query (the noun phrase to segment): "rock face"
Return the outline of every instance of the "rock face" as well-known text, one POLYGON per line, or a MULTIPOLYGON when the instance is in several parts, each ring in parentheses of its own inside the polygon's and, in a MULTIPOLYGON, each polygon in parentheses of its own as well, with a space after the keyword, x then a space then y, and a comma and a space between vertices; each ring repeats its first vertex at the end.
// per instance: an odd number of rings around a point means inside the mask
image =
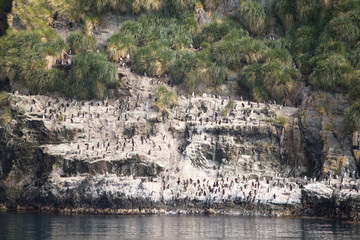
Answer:
POLYGON ((211 19, 208 14, 203 10, 205 9, 196 9, 196 18, 200 26, 201 26, 211 23, 211 19))
MULTIPOLYGON (((0 130, 0 202, 10 208, 17 206, 45 209, 50 208, 62 211, 89 212, 99 211, 109 213, 141 214, 141 209, 148 213, 158 213, 165 210, 170 211, 202 211, 209 212, 236 211, 269 215, 319 215, 353 219, 359 218, 348 209, 357 209, 358 190, 357 171, 350 175, 349 168, 341 170, 338 178, 333 171, 324 171, 320 182, 313 178, 304 180, 303 176, 313 173, 313 164, 329 151, 316 152, 324 147, 315 145, 323 140, 321 133, 323 125, 316 113, 316 107, 306 108, 299 112, 297 108, 240 100, 231 100, 227 97, 205 94, 188 98, 180 96, 176 107, 163 113, 159 112, 155 104, 155 93, 158 86, 168 82, 167 78, 152 79, 134 74, 127 68, 119 68, 120 73, 126 77, 127 89, 126 94, 113 94, 119 97, 101 101, 78 101, 55 97, 40 96, 10 95, 10 105, 16 118, 0 130), (332 212, 321 206, 331 206, 335 204, 338 210, 332 212)), ((329 146, 337 146, 335 142, 328 142, 329 146)), ((307 101, 316 101, 316 96, 307 101)))
POLYGON ((334 94, 320 92, 310 95, 303 103, 300 112, 300 126, 304 134, 308 147, 308 153, 312 167, 312 175, 317 176, 323 174, 330 173, 334 175, 340 175, 346 172, 353 174, 358 172, 357 164, 354 157, 354 153, 352 149, 352 135, 347 133, 346 129, 344 128, 343 119, 344 112, 348 104, 346 95, 338 93, 334 94))
POLYGON ((340 219, 349 219, 353 220, 358 221, 360 220, 359 209, 360 211, 360 197, 358 193, 358 188, 354 187, 359 185, 359 180, 352 180, 341 178, 343 179, 329 179, 328 184, 318 183, 313 183, 306 186, 302 191, 302 203, 306 208, 305 214, 313 216, 323 216, 340 219), (344 184, 345 180, 349 183, 344 184))
POLYGON ((216 15, 221 17, 222 16, 226 16, 235 14, 238 10, 240 6, 241 2, 240 0, 221 0, 219 3, 217 8, 215 12, 216 15))

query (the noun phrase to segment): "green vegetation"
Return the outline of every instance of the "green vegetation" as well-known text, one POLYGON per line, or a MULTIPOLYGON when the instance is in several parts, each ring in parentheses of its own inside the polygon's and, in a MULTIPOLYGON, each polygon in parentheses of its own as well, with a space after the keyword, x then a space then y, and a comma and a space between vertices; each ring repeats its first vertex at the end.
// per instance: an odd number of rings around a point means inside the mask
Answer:
POLYGON ((163 74, 169 71, 171 62, 172 56, 173 51, 161 41, 154 41, 145 46, 138 49, 134 56, 134 63, 133 65, 135 70, 140 73, 145 73, 149 76, 158 76, 163 74))
POLYGON ((7 35, 0 39, 0 81, 4 81, 7 79, 11 82, 19 81, 21 82, 34 93, 43 93, 50 91, 61 90, 61 86, 62 72, 52 67, 56 58, 61 57, 66 48, 65 42, 54 34, 50 35, 48 39, 44 39, 39 31, 21 31, 19 32, 9 32, 7 35))
POLYGON ((156 105, 161 112, 165 112, 174 107, 177 103, 177 95, 175 91, 174 90, 170 90, 166 87, 165 86, 162 86, 158 87, 156 95, 156 105))
POLYGON ((176 15, 189 10, 193 10, 195 6, 195 0, 149 0, 145 1, 139 0, 121 0, 123 1, 115 0, 75 0, 79 2, 79 7, 83 8, 87 12, 94 14, 99 14, 110 11, 121 13, 130 13, 137 14, 143 12, 164 12, 164 13, 176 15))
POLYGON ((334 131, 332 132, 336 131, 336 128, 334 124, 330 123, 326 123, 324 127, 324 130, 327 131, 334 131))
POLYGON ((247 1, 242 4, 241 5, 239 14, 242 22, 247 30, 253 34, 258 35, 262 34, 265 28, 266 15, 264 6, 260 3, 255 1, 247 1))
POLYGON ((350 91, 350 100, 353 102, 360 100, 360 70, 358 70, 355 74, 354 72, 354 77, 352 83, 350 91))
POLYGON ((12 114, 10 106, 8 106, 8 99, 9 95, 7 92, 3 91, 1 91, 0 94, 0 126, 4 125, 11 121, 12 117, 12 114))
POLYGON ((67 94, 72 97, 79 99, 91 99, 93 98, 104 99, 107 95, 108 88, 116 87, 119 83, 119 77, 118 77, 116 65, 108 61, 106 55, 101 53, 91 52, 86 52, 75 57, 70 73, 70 78, 67 87, 67 94))
POLYGON ((315 59, 315 65, 314 70, 310 77, 311 81, 317 88, 331 91, 342 87, 346 89, 350 86, 351 82, 353 76, 352 75, 354 70, 349 61, 342 55, 336 54, 328 56, 321 56, 315 59))
POLYGON ((326 114, 326 107, 323 105, 319 105, 315 107, 317 108, 315 109, 319 114, 324 115, 326 114))
POLYGON ((288 123, 288 121, 287 117, 283 116, 278 116, 276 119, 276 123, 281 126, 285 127, 288 123))
POLYGON ((229 68, 234 70, 239 68, 245 64, 251 64, 257 62, 263 62, 264 59, 266 46, 262 42, 254 40, 251 38, 248 37, 239 39, 235 41, 229 41, 223 40, 218 42, 214 44, 214 48, 213 53, 215 59, 220 63, 225 65, 229 68))
POLYGON ((348 108, 345 114, 345 125, 349 131, 360 131, 360 70, 358 70, 355 74, 350 92, 350 100, 351 100, 353 104, 348 108))
POLYGON ((8 100, 9 94, 7 92, 3 91, 1 91, 0 94, 0 108, 6 106, 8 104, 8 100))
POLYGON ((5 106, 0 109, 0 125, 5 125, 11 121, 13 117, 11 109, 9 106, 5 106))
POLYGON ((94 50, 96 47, 96 39, 90 36, 87 36, 81 32, 76 31, 76 32, 71 33, 69 37, 67 38, 67 42, 72 53, 75 54, 83 53, 89 50, 94 50))
MULTIPOLYGON (((229 74, 235 73, 239 75, 239 87, 249 92, 256 101, 272 100, 281 101, 291 98, 298 83, 303 79, 315 89, 333 92, 350 92, 351 105, 347 112, 347 123, 352 129, 356 129, 356 116, 360 93, 359 85, 360 49, 358 42, 360 38, 360 0, 274 0, 272 8, 268 9, 256 1, 242 0, 240 9, 237 14, 219 19, 212 14, 220 2, 219 0, 46 0, 30 1, 26 0, 14 0, 14 8, 8 16, 10 28, 5 36, 0 38, 0 81, 21 82, 34 93, 58 92, 79 98, 104 98, 107 94, 108 89, 119 84, 115 66, 108 61, 115 62, 129 54, 133 70, 142 75, 155 76, 167 74, 172 77, 172 82, 189 92, 210 88, 215 92, 220 90, 219 85, 225 82, 229 74), (97 48, 95 40, 92 36, 94 27, 100 25, 103 17, 108 12, 126 14, 137 14, 137 20, 124 22, 118 32, 107 40, 106 54, 92 52, 97 48), (63 16, 83 27, 84 34, 80 32, 72 33, 65 43, 51 28, 55 16, 63 16), (69 48, 75 55, 70 71, 56 68, 54 62, 69 57, 64 53, 69 48), (204 8, 212 19, 212 23, 200 27, 195 17, 195 9, 204 8), (17 31, 13 28, 29 30, 17 31), (268 40, 271 35, 277 38, 268 40)), ((0 5, 0 21, 10 6, 8 1, 2 1, 0 5)), ((4 28, 1 24, 0 29, 4 34, 4 28)))
POLYGON ((359 131, 360 129, 360 100, 358 100, 350 106, 347 110, 345 114, 345 125, 347 126, 347 130, 351 131, 349 132, 355 131, 359 131))
POLYGON ((122 34, 121 32, 110 37, 107 41, 107 53, 109 57, 112 61, 117 61, 121 58, 126 58, 127 54, 131 54, 132 55, 134 47, 134 41, 131 36, 122 34))

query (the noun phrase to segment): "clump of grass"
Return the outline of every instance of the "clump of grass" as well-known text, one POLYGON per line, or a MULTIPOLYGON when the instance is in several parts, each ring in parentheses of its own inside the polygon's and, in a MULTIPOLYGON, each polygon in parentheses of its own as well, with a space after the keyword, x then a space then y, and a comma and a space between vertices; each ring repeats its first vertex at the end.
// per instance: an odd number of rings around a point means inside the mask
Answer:
POLYGON ((185 51, 179 51, 175 52, 172 65, 171 66, 170 70, 173 79, 176 84, 182 84, 184 80, 186 75, 192 70, 193 70, 196 65, 196 53, 192 51, 188 50, 183 50, 185 51))
POLYGON ((13 116, 10 106, 6 106, 1 108, 0 109, 0 125, 4 126, 5 125, 11 121, 13 117, 13 116))
POLYGON ((253 34, 257 35, 261 35, 263 32, 265 28, 266 24, 266 15, 264 6, 260 3, 255 1, 247 1, 243 3, 242 2, 239 13, 240 17, 240 18, 246 29, 253 34))
POLYGON ((345 56, 337 54, 333 54, 329 56, 322 56, 318 57, 314 60, 315 64, 314 70, 310 77, 311 83, 315 85, 317 88, 326 90, 330 91, 334 91, 339 88, 347 89, 350 85, 353 77, 353 68, 350 63, 345 56))
POLYGON ((48 29, 52 18, 52 11, 50 7, 42 1, 38 1, 16 0, 16 7, 12 8, 12 11, 9 17, 11 27, 14 16, 18 16, 20 23, 26 30, 44 29, 48 29))
POLYGON ((355 51, 353 55, 352 60, 353 66, 357 68, 358 69, 360 69, 360 46, 358 46, 355 51))
POLYGON ((200 36, 201 41, 204 41, 210 43, 214 43, 224 38, 227 40, 236 39, 234 38, 239 39, 243 37, 248 37, 249 35, 248 31, 245 30, 240 24, 237 19, 235 19, 232 17, 227 17, 223 19, 221 23, 213 22, 209 24, 204 26, 201 31, 200 36))
POLYGON ((9 95, 7 92, 3 91, 1 91, 0 94, 0 125, 5 125, 12 120, 12 112, 10 106, 8 105, 9 103, 8 101, 9 95))
POLYGON ((321 15, 321 13, 324 7, 324 1, 322 0, 297 0, 296 2, 297 16, 299 20, 303 23, 308 23, 313 22, 319 19, 321 15))
POLYGON ((73 54, 76 54, 83 53, 89 50, 94 50, 96 46, 96 40, 94 37, 88 36, 79 31, 77 31, 72 33, 71 33, 69 37, 67 38, 67 42, 73 54))
POLYGON ((61 113, 58 117, 58 121, 64 121, 64 117, 61 113))
POLYGON ((177 104, 177 100, 178 100, 176 92, 173 90, 169 90, 167 87, 163 86, 159 86, 157 90, 156 97, 157 97, 156 101, 156 105, 161 112, 165 112, 172 108, 177 104))
POLYGON ((173 52, 167 45, 167 44, 162 41, 158 41, 156 42, 152 42, 145 46, 138 49, 138 50, 134 55, 133 60, 133 64, 135 71, 141 74, 141 75, 145 73, 149 76, 155 76, 162 75, 170 70, 173 52))
POLYGON ((257 62, 263 62, 267 48, 262 42, 254 40, 250 38, 243 38, 236 41, 227 41, 223 40, 218 42, 214 44, 213 57, 221 64, 225 65, 229 68, 234 70, 240 68, 244 64, 249 64, 257 62))
POLYGON ((202 85, 213 86, 215 87, 223 83, 226 79, 228 74, 228 70, 226 66, 217 63, 212 61, 210 52, 205 50, 197 54, 195 60, 196 62, 191 71, 186 74, 184 81, 184 85, 188 93, 195 91, 198 87, 202 85))
POLYGON ((282 22, 286 27, 288 30, 294 24, 295 18, 296 8, 296 4, 294 4, 294 1, 288 0, 275 0, 273 3, 273 7, 277 15, 281 20, 282 22))
POLYGON ((53 33, 48 35, 47 39, 43 36, 42 32, 36 31, 21 31, 17 32, 11 31, 7 35, 0 39, 0 77, 2 80, 9 79, 11 82, 20 81, 30 90, 35 93, 44 93, 50 91, 61 90, 61 84, 62 74, 59 70, 51 68, 52 62, 48 62, 47 57, 52 56, 48 59, 55 59, 60 57, 65 50, 66 46, 64 42, 58 37, 54 37, 53 33))
POLYGON ((267 91, 272 98, 280 102, 289 95, 295 85, 295 82, 300 79, 300 74, 298 70, 293 68, 290 64, 290 66, 277 61, 269 62, 264 65, 262 71, 264 82, 264 86, 267 91))
POLYGON ((108 61, 106 55, 100 53, 90 52, 86 52, 75 57, 73 63, 70 73, 69 80, 67 88, 67 92, 69 96, 74 97, 80 99, 90 99, 94 98, 103 99, 107 96, 107 92, 108 88, 116 87, 119 83, 119 77, 118 77, 116 65, 108 61))
POLYGON ((107 53, 111 61, 117 61, 121 58, 125 58, 128 54, 132 54, 135 48, 134 44, 134 40, 129 35, 125 35, 121 33, 119 33, 110 37, 107 41, 107 53))
POLYGON ((360 36, 360 31, 357 20, 358 21, 360 19, 352 19, 352 17, 348 12, 347 14, 341 15, 330 20, 328 24, 326 25, 324 30, 320 39, 322 42, 335 41, 342 41, 347 43, 353 46, 356 44, 360 36))
POLYGON ((335 131, 335 129, 336 129, 334 124, 328 123, 326 123, 324 127, 324 130, 327 131, 335 131))
POLYGON ((354 75, 351 86, 350 93, 350 100, 353 102, 360 100, 360 72, 359 70, 355 72, 354 75))
POLYGON ((281 126, 286 127, 287 123, 288 125, 288 121, 287 117, 283 116, 278 116, 276 119, 276 123, 281 126))
POLYGON ((298 70, 294 68, 290 65, 279 61, 272 61, 266 63, 262 65, 256 63, 248 66, 244 67, 241 72, 241 78, 240 83, 244 85, 248 88, 253 90, 252 92, 255 99, 261 101, 271 99, 275 99, 280 102, 289 95, 295 85, 295 82, 299 80, 300 74, 298 70))
POLYGON ((360 100, 359 100, 354 103, 346 110, 344 118, 345 125, 347 130, 351 132, 358 131, 360 131, 360 100))
POLYGON ((3 91, 1 91, 0 94, 0 108, 7 105, 8 104, 8 100, 9 94, 7 92, 3 91))
POLYGON ((326 107, 323 105, 317 105, 315 110, 322 115, 325 115, 326 113, 326 107))
POLYGON ((306 26, 301 26, 297 28, 295 28, 292 32, 293 42, 293 46, 294 50, 298 53, 304 53, 313 52, 315 49, 317 45, 317 31, 316 27, 304 25, 306 26))
POLYGON ((288 50, 281 48, 272 48, 274 49, 269 49, 265 52, 265 56, 264 57, 266 62, 279 61, 288 65, 292 65, 293 60, 288 50))
POLYGON ((258 92, 260 93, 256 93, 256 95, 262 95, 262 93, 259 92, 261 90, 255 88, 257 88, 264 84, 263 83, 262 67, 260 64, 256 63, 254 63, 243 68, 241 72, 241 83, 248 87, 250 89, 255 89, 256 92, 258 92))
POLYGON ((221 115, 224 116, 225 116, 231 111, 235 108, 235 103, 234 101, 230 99, 226 106, 225 107, 221 112, 221 115))
POLYGON ((195 6, 196 0, 166 0, 166 11, 167 11, 172 15, 173 15, 177 16, 182 14, 187 11, 192 10, 194 10, 195 6))

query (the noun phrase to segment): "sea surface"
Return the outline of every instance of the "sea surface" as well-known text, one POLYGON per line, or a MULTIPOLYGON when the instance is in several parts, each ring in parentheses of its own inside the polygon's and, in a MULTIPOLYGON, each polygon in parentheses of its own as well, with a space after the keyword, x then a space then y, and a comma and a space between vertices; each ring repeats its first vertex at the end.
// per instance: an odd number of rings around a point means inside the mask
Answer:
POLYGON ((30 213, 0 213, 0 240, 13 239, 65 239, 69 240, 78 239, 123 239, 150 240, 154 239, 181 240, 193 239, 197 240, 204 239, 324 239, 328 240, 335 239, 360 239, 360 224, 342 222, 318 219, 292 218, 269 217, 227 216, 189 216, 179 215, 157 216, 101 216, 79 215, 68 216, 66 215, 53 215, 30 213))

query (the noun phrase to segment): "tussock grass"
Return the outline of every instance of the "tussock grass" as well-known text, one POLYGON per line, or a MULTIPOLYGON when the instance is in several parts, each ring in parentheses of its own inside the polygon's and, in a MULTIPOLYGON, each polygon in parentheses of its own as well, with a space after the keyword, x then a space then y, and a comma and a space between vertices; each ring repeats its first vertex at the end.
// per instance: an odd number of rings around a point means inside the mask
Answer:
POLYGON ((59 59, 67 47, 63 40, 52 35, 47 39, 43 37, 42 33, 38 31, 20 31, 18 32, 10 32, 4 37, 0 39, 0 68, 2 81, 7 78, 12 82, 19 81, 21 82, 34 93, 43 93, 56 90, 61 90, 61 83, 62 73, 56 69, 48 69, 48 63, 46 57, 51 56, 59 59))
POLYGON ((8 100, 9 94, 7 92, 3 91, 1 91, 0 94, 0 108, 8 104, 8 100))
POLYGON ((314 51, 317 45, 317 37, 316 28, 309 26, 305 25, 298 28, 294 28, 293 33, 292 31, 293 37, 293 47, 296 52, 300 53, 306 53, 314 51))
POLYGON ((255 1, 247 1, 243 3, 242 3, 239 11, 239 15, 242 22, 245 28, 250 32, 255 35, 259 35, 262 34, 266 26, 266 15, 264 6, 260 3, 255 1))
POLYGON ((83 53, 89 50, 94 50, 96 47, 96 40, 95 38, 91 36, 87 36, 81 32, 77 31, 72 33, 71 34, 67 39, 67 42, 72 52, 72 53, 76 54, 83 53))
POLYGON ((157 89, 156 97, 157 97, 156 101, 156 105, 161 112, 166 112, 168 111, 176 105, 178 100, 176 92, 173 90, 171 90, 164 86, 159 86, 157 89))
POLYGON ((338 88, 343 88, 347 89, 350 85, 353 77, 353 68, 350 62, 342 55, 337 54, 333 54, 329 56, 324 55, 319 57, 315 59, 315 65, 314 70, 310 77, 310 82, 320 89, 324 89, 330 91, 334 91, 338 88))
POLYGON ((350 94, 350 100, 353 102, 360 100, 360 70, 358 70, 354 73, 351 85, 350 94))
POLYGON ((174 82, 174 83, 179 84, 183 83, 186 75, 192 70, 195 68, 196 64, 196 53, 192 51, 188 50, 183 50, 185 51, 180 51, 175 53, 174 55, 173 62, 170 69, 174 82))
POLYGON ((5 107, 0 108, 0 125, 2 125, 2 126, 7 124, 8 123, 12 120, 13 116, 11 109, 9 106, 5 106, 5 107))
POLYGON ((107 50, 106 50, 109 57, 111 61, 117 61, 121 58, 124 58, 129 54, 133 55, 134 49, 135 51, 134 40, 130 37, 132 36, 122 34, 121 32, 110 37, 107 41, 107 50))
POLYGON ((288 119, 284 116, 278 116, 276 119, 276 123, 281 126, 286 127, 286 126, 288 123, 288 119))
POLYGON ((241 78, 240 83, 244 85, 252 91, 253 96, 256 100, 261 101, 270 99, 274 99, 280 102, 290 94, 294 87, 296 82, 300 79, 300 74, 298 70, 294 68, 289 64, 279 61, 270 61, 262 65, 255 63, 247 66, 242 69, 241 74, 241 78))
POLYGON ((299 20, 303 23, 308 23, 316 21, 321 17, 321 13, 324 8, 324 1, 322 0, 297 0, 296 2, 297 16, 299 20))
POLYGON ((296 5, 293 0, 275 0, 273 3, 273 8, 278 17, 280 18, 283 24, 284 25, 285 25, 287 29, 290 29, 293 24, 294 24, 296 13, 296 5))
POLYGON ((90 52, 86 52, 75 57, 70 73, 69 80, 66 91, 69 96, 74 97, 78 99, 92 99, 94 98, 103 99, 107 96, 107 92, 108 88, 116 87, 119 82, 116 65, 108 61, 106 55, 100 53, 90 52))
POLYGON ((244 64, 249 64, 257 62, 263 62, 267 48, 262 42, 255 40, 251 38, 242 38, 236 41, 227 41, 223 40, 218 42, 214 45, 213 55, 216 60, 217 61, 222 64, 225 65, 231 69, 236 69, 240 67, 244 64))
POLYGON ((168 72, 170 68, 172 59, 173 52, 167 45, 167 44, 161 41, 152 42, 145 46, 138 49, 134 56, 134 62, 133 66, 136 72, 140 73, 141 75, 145 73, 149 76, 158 76, 168 72))
POLYGON ((346 111, 344 118, 345 126, 346 126, 348 131, 352 132, 353 131, 359 131, 360 129, 360 100, 358 100, 349 107, 346 111))

